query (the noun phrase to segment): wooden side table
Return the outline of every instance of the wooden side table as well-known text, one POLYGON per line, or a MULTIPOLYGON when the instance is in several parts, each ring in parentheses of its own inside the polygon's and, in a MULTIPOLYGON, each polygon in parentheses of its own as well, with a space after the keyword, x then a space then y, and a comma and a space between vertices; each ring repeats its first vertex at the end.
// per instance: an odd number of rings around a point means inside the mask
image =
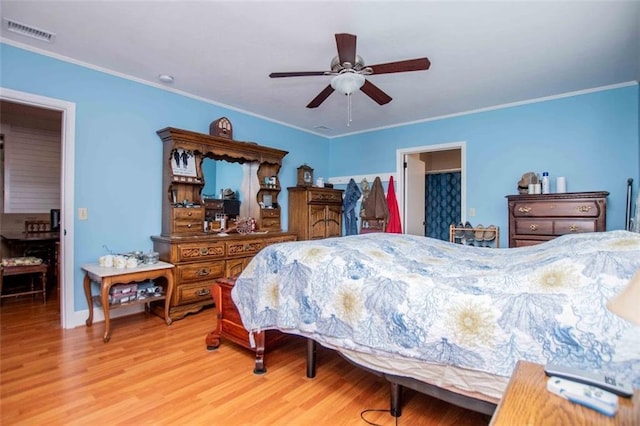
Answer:
POLYGON ((134 268, 126 268, 120 269, 112 267, 102 267, 96 264, 83 265, 82 268, 85 272, 84 285, 84 290, 88 305, 89 315, 85 325, 91 326, 93 321, 93 311, 94 303, 102 306, 105 318, 105 330, 103 338, 104 343, 109 341, 111 333, 110 328, 110 310, 117 307, 144 303, 148 310, 151 302, 165 300, 164 313, 165 322, 168 326, 172 321, 169 315, 169 307, 174 285, 172 272, 173 264, 165 262, 160 262, 153 264, 144 264, 134 268), (164 281, 165 293, 161 295, 111 306, 109 302, 109 295, 111 287, 116 284, 124 284, 154 280, 162 277, 164 281), (100 295, 93 296, 91 292, 91 281, 100 284, 100 295))
POLYGON ((264 354, 268 347, 270 350, 280 339, 284 338, 285 335, 277 330, 266 330, 259 332, 253 333, 255 346, 253 347, 249 336, 249 332, 245 329, 238 311, 231 297, 231 292, 235 284, 237 276, 234 277, 217 279, 212 286, 212 295, 214 299, 217 312, 217 318, 216 329, 212 330, 206 337, 205 341, 208 350, 216 350, 220 345, 220 339, 225 338, 241 346, 251 350, 255 350, 256 355, 254 373, 261 374, 267 373, 264 361, 264 354))
POLYGON ((609 417, 589 408, 571 402, 546 390, 547 378, 544 372, 544 366, 524 361, 519 361, 502 398, 492 418, 490 425, 496 426, 517 425, 565 425, 570 426, 593 425, 603 426, 612 425, 635 425, 640 424, 640 392, 636 389, 632 398, 619 397, 619 406, 618 411, 614 417, 609 417))

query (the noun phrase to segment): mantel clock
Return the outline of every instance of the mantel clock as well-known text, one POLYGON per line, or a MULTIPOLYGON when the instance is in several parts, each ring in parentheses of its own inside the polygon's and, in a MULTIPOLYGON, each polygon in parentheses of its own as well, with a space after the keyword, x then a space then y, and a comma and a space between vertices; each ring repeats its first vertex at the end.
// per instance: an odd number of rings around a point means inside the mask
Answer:
POLYGON ((297 168, 297 186, 304 187, 308 187, 312 186, 313 182, 313 168, 312 168, 306 164, 304 164, 297 168))

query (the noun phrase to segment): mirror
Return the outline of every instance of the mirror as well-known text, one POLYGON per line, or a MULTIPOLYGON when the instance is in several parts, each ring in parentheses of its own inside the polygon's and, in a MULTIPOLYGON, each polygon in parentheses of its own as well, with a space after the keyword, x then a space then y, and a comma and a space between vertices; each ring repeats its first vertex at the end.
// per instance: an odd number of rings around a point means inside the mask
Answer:
POLYGON ((221 198, 221 191, 228 188, 235 192, 235 198, 241 201, 244 199, 241 189, 244 178, 246 168, 241 163, 235 162, 230 162, 223 160, 217 160, 210 158, 204 158, 202 164, 201 169, 205 184, 201 194, 203 198, 221 198))
POLYGON ((209 157, 205 157, 202 162, 201 169, 205 184, 202 190, 201 195, 203 199, 209 198, 220 199, 221 190, 229 188, 235 192, 235 199, 239 201, 239 216, 244 217, 256 217, 259 213, 259 207, 256 203, 252 203, 251 200, 255 200, 259 185, 257 176, 258 162, 234 162, 223 159, 218 159, 209 157))

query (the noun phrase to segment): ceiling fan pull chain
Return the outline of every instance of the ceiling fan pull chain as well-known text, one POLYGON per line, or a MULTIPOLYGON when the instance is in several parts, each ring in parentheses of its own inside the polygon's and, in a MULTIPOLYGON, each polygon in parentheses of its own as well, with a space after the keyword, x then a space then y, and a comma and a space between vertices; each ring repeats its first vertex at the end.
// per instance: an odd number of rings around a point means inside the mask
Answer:
POLYGON ((347 126, 350 127, 350 122, 352 121, 351 106, 351 95, 349 94, 347 95, 348 101, 348 119, 347 126))

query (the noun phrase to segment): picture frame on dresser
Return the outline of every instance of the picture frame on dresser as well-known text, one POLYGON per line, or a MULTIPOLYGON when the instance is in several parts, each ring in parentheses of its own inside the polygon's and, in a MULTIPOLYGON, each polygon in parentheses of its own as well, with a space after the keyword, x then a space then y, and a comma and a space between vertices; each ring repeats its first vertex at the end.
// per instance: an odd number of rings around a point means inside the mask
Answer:
POLYGON ((177 148, 173 151, 171 165, 172 163, 172 171, 175 176, 197 177, 198 175, 196 168, 196 161, 194 153, 191 151, 184 149, 177 148))

